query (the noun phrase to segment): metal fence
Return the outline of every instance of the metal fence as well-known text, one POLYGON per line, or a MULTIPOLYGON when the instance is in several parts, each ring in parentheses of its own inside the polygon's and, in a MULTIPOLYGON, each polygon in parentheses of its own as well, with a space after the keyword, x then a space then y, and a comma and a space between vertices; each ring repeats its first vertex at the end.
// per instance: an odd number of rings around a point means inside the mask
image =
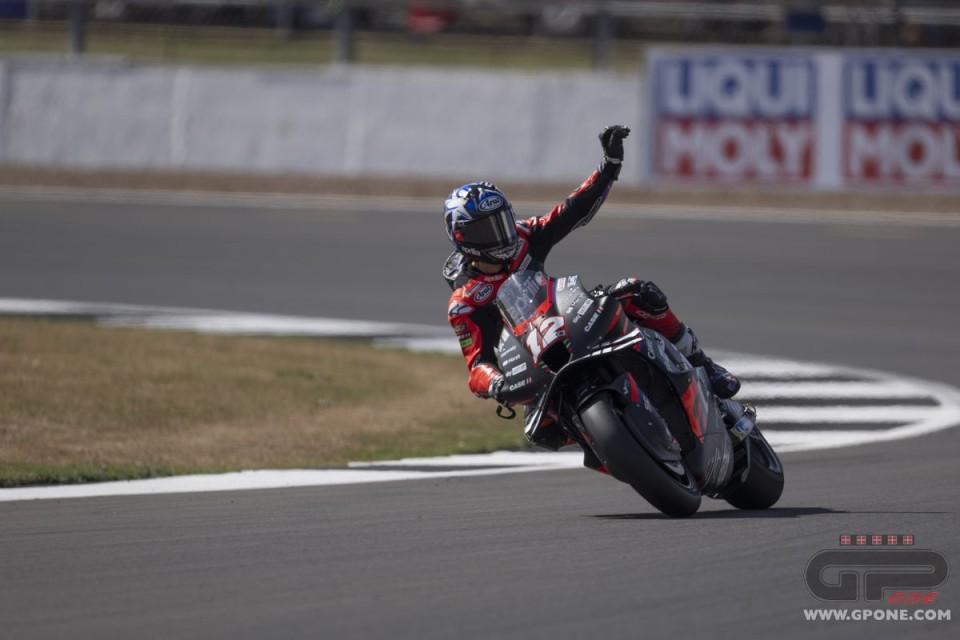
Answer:
POLYGON ((23 52, 120 55, 140 59, 178 61, 309 64, 367 62, 501 66, 571 66, 607 68, 638 64, 639 52, 647 42, 731 43, 943 47, 960 46, 960 7, 958 3, 929 0, 839 0, 816 2, 805 0, 732 1, 630 0, 13 0, 0 0, 0 55, 23 52))

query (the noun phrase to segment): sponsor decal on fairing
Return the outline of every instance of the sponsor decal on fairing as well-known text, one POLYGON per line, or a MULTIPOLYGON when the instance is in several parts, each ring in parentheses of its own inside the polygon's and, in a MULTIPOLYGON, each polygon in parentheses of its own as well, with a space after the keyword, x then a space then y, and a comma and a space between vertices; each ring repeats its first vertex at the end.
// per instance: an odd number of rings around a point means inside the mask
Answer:
POLYGON ((527 370, 527 363, 521 363, 510 370, 507 375, 511 376, 515 376, 527 370))
POLYGON ((516 353, 518 354, 505 359, 502 363, 502 366, 505 367, 510 364, 522 358, 522 353, 516 353))
MULTIPOLYGON (((588 297, 588 300, 581 305, 576 314, 572 320, 573 324, 577 324, 584 317, 586 313, 594 303, 594 299, 588 297)), ((589 328, 586 329, 589 331, 589 328)))
POLYGON ((533 379, 532 377, 528 377, 523 380, 517 383, 511 385, 507 387, 507 391, 515 391, 524 387, 532 383, 533 379))
POLYGON ((584 326, 584 330, 589 332, 591 330, 602 313, 604 309, 601 305, 595 312, 588 322, 584 326))

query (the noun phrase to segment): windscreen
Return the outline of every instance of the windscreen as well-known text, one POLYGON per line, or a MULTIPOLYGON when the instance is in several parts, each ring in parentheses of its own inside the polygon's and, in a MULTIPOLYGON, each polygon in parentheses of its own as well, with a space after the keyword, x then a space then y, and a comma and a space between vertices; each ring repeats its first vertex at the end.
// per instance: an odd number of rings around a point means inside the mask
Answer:
POLYGON ((543 272, 527 270, 512 274, 500 287, 496 302, 506 322, 515 329, 526 321, 545 311, 549 299, 550 279, 543 272))

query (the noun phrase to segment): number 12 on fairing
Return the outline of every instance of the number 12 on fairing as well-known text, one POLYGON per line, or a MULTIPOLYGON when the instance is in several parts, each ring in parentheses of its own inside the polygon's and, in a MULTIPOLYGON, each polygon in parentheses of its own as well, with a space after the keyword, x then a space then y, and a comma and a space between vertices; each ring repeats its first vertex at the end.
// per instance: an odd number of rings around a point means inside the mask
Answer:
POLYGON ((526 341, 526 345, 533 358, 534 362, 538 362, 541 354, 556 342, 566 337, 566 331, 563 317, 558 316, 543 317, 536 322, 534 327, 527 336, 526 341))

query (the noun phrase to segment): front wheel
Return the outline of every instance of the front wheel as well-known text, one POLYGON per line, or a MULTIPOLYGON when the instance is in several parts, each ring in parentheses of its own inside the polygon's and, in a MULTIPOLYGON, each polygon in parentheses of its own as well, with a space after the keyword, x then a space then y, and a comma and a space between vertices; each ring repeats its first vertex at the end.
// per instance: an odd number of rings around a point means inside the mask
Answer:
POLYGON ((612 476, 630 485, 651 504, 666 515, 677 517, 688 517, 698 511, 701 501, 701 496, 699 488, 689 472, 681 463, 677 466, 683 470, 683 475, 665 468, 644 449, 631 433, 616 410, 612 394, 602 393, 594 397, 579 416, 588 435, 591 448, 612 476))
POLYGON ((747 439, 746 445, 750 447, 750 467, 745 482, 725 500, 738 509, 767 509, 777 502, 783 492, 784 478, 782 465, 777 455, 758 429, 754 428, 747 439))

